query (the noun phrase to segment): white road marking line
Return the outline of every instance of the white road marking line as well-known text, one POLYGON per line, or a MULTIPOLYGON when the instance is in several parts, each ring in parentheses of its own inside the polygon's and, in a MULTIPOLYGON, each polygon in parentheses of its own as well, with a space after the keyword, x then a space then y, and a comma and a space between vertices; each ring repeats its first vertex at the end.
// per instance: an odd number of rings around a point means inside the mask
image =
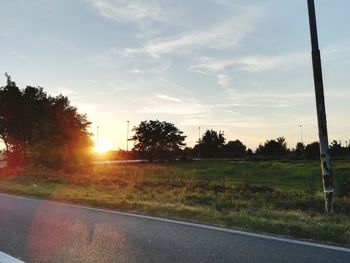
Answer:
POLYGON ((205 229, 235 234, 265 239, 290 243, 299 245, 303 245, 313 247, 334 250, 339 251, 346 252, 350 253, 350 248, 329 245, 307 241, 298 240, 284 237, 273 236, 262 234, 253 233, 240 230, 229 229, 215 226, 205 225, 202 224, 189 222, 170 219, 161 218, 150 216, 135 214, 104 209, 99 208, 85 207, 85 206, 69 204, 46 200, 35 198, 31 198, 25 197, 6 194, 0 194, 0 196, 4 196, 11 197, 19 199, 42 201, 42 202, 51 203, 57 205, 66 206, 76 208, 115 214, 120 215, 126 216, 157 221, 188 226, 205 229))
POLYGON ((0 263, 24 263, 24 262, 20 260, 10 256, 9 255, 4 253, 0 251, 0 263))

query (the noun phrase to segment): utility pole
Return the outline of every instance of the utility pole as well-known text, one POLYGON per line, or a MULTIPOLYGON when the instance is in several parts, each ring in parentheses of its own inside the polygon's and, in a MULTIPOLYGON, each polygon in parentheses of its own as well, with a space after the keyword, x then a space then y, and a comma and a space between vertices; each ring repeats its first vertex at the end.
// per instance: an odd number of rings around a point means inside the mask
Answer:
POLYGON ((201 140, 201 129, 202 128, 198 127, 199 132, 198 137, 198 159, 200 159, 200 154, 201 140))
POLYGON ((126 121, 127 125, 126 126, 126 159, 128 159, 129 155, 128 157, 129 153, 129 121, 126 121))
POLYGON ((324 96, 323 80, 322 75, 321 59, 318 41, 316 18, 314 0, 308 0, 308 7, 310 30, 311 35, 312 53, 313 73, 315 90, 317 115, 319 136, 320 150, 320 155, 322 172, 323 186, 324 190, 325 206, 326 213, 332 213, 334 210, 334 201, 335 197, 333 185, 333 177, 329 152, 328 136, 326 114, 324 96))
POLYGON ((303 134, 302 125, 300 124, 301 140, 302 145, 303 143, 303 134))
POLYGON ((100 144, 99 143, 99 126, 97 126, 96 140, 96 145, 100 144))

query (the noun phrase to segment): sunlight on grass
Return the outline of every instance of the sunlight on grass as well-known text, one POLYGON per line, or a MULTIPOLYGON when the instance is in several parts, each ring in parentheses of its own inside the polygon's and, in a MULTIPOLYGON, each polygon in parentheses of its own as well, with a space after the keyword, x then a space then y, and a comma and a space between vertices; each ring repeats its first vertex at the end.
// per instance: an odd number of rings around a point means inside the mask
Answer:
MULTIPOLYGON (((194 221, 269 233, 285 235, 328 242, 350 243, 350 196, 346 194, 337 198, 337 212, 330 216, 325 215, 324 210, 321 176, 318 162, 310 161, 262 161, 258 162, 240 161, 205 161, 201 162, 173 163, 156 164, 152 163, 108 165, 99 165, 93 166, 79 173, 72 174, 34 167, 23 170, 2 170, 0 174, 0 191, 35 196, 60 201, 96 207, 100 207, 157 216, 194 221)), ((350 164, 347 160, 335 160, 336 185, 343 180, 349 178, 350 164)))

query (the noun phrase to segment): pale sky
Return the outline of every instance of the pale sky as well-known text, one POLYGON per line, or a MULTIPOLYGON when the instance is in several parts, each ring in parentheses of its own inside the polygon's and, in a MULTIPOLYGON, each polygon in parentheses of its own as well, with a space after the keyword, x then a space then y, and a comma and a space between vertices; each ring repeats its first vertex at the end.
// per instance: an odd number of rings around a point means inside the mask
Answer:
MULTIPOLYGON (((285 136, 289 147, 294 147, 301 137, 300 124, 303 130, 303 140, 307 143, 317 140, 317 126, 311 62, 311 52, 306 0, 84 0, 0 0, 0 74, 8 72, 22 89, 27 85, 42 86, 50 94, 65 94, 81 113, 86 113, 92 123, 92 133, 100 126, 100 138, 111 140, 115 149, 126 147, 126 121, 130 119, 130 129, 144 120, 157 119, 172 122, 188 136, 186 143, 192 147, 198 138, 198 126, 203 133, 206 129, 223 130, 227 140, 239 139, 253 149, 268 139, 285 136)), ((350 0, 316 0, 319 37, 323 66, 329 134, 330 140, 350 140, 349 104, 350 96, 350 38, 349 34, 350 16, 350 0)), ((4 74, 0 85, 5 85, 6 80, 4 74)))

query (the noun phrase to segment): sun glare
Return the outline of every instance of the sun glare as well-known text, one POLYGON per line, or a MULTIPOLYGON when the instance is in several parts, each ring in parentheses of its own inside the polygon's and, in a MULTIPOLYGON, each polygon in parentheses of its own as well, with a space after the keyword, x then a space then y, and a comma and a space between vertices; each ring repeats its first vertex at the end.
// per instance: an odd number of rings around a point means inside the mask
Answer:
POLYGON ((102 153, 112 150, 112 142, 110 140, 106 139, 102 139, 97 143, 99 144, 96 144, 94 148, 94 152, 101 153, 102 153))

